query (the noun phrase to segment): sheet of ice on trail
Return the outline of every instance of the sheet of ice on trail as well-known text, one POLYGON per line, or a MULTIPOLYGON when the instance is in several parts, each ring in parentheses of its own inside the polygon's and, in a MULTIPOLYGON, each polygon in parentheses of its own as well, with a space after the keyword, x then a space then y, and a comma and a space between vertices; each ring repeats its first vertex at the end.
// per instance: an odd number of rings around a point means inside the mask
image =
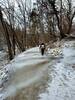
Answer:
POLYGON ((32 48, 22 53, 13 59, 11 63, 12 65, 12 67, 13 65, 15 69, 20 68, 27 66, 29 66, 40 63, 46 59, 47 58, 46 55, 42 56, 41 55, 39 51, 39 48, 37 47, 33 48, 32 48))
POLYGON ((37 47, 33 48, 32 48, 20 54, 16 57, 15 57, 13 61, 15 61, 21 58, 22 60, 22 58, 25 59, 35 57, 39 57, 40 56, 41 57, 39 50, 39 48, 37 47), (38 55, 38 53, 39 53, 39 54, 38 55))
POLYGON ((46 56, 45 54, 43 57, 42 57, 39 51, 39 47, 34 47, 36 48, 32 48, 20 54, 13 59, 9 64, 4 67, 4 71, 6 67, 6 70, 12 71, 17 68, 20 68, 30 65, 28 66, 39 63, 45 60, 46 56), (35 61, 34 62, 34 60, 35 60, 35 61))
POLYGON ((41 76, 42 78, 42 73, 45 66, 43 64, 43 67, 38 68, 39 64, 43 63, 41 62, 45 62, 47 61, 47 57, 46 55, 42 56, 41 55, 40 51, 39 53, 39 48, 37 47, 35 48, 33 48, 26 51, 20 54, 13 59, 10 63, 11 64, 6 65, 4 69, 5 71, 6 69, 11 76, 11 72, 12 74, 13 80, 11 80, 11 84, 9 86, 5 87, 6 89, 3 94, 5 94, 1 97, 5 96, 3 97, 7 97, 7 95, 12 95, 13 92, 14 94, 17 90, 18 89, 23 88, 21 87, 27 86, 33 82, 35 82, 40 79, 41 76), (35 67, 37 68, 34 68, 35 67))
MULTIPOLYGON (((26 70, 30 68, 30 66, 40 63, 46 60, 47 58, 47 56, 46 55, 42 56, 41 55, 39 49, 39 47, 34 47, 36 48, 32 48, 20 54, 13 59, 10 63, 11 64, 6 65, 3 70, 4 70, 5 74, 6 72, 10 74, 11 74, 16 71, 16 70, 24 67, 24 70, 26 70)), ((52 50, 57 50, 55 49, 54 49, 52 50)), ((5 75, 6 77, 6 74, 5 75)))
POLYGON ((35 53, 39 53, 39 47, 36 47, 29 49, 22 53, 18 55, 18 57, 22 57, 26 54, 35 53))
POLYGON ((43 58, 39 52, 39 48, 38 47, 32 48, 20 54, 14 58, 9 64, 5 65, 5 67, 3 68, 1 73, 2 75, 0 75, 0 83, 3 83, 7 77, 8 78, 8 74, 10 74, 11 75, 13 72, 15 72, 17 69, 20 69, 20 68, 24 67, 25 70, 25 68, 27 69, 30 68, 30 66, 35 65, 35 64, 41 63, 42 61, 45 61, 46 56, 43 56, 43 58), (29 67, 27 67, 28 65, 29 67), (26 67, 25 66, 26 66, 26 67))

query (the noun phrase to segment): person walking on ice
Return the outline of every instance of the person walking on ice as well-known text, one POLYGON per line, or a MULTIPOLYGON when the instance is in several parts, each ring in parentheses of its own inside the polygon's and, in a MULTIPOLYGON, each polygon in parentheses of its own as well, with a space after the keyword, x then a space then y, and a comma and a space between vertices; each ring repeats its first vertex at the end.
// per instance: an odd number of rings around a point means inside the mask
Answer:
POLYGON ((45 43, 41 43, 39 46, 41 53, 42 57, 45 53, 45 48, 46 50, 45 43))

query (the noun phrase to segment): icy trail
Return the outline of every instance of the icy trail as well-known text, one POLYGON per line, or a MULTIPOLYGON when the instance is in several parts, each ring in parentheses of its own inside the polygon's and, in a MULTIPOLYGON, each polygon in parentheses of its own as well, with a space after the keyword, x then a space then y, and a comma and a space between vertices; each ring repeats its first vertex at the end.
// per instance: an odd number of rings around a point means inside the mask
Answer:
POLYGON ((65 43, 62 48, 63 53, 63 57, 52 57, 50 54, 48 55, 43 56, 43 57, 40 55, 38 47, 30 49, 25 52, 21 54, 16 57, 15 58, 7 67, 8 68, 10 73, 12 76, 10 82, 7 83, 9 84, 6 84, 4 89, 3 89, 1 93, 1 97, 0 100, 2 100, 2 97, 6 98, 7 96, 8 98, 5 100, 75 100, 75 43, 74 41, 70 41, 65 43), (13 94, 15 96, 12 98, 13 94), (10 96, 10 98, 8 97, 10 96))
POLYGON ((65 43, 63 49, 64 58, 59 60, 55 60, 51 66, 49 66, 48 75, 49 73, 49 79, 47 83, 48 85, 48 87, 47 87, 45 92, 39 95, 40 99, 38 100, 51 100, 49 99, 54 100, 75 100, 75 43, 71 42, 67 42, 69 43, 65 43))
POLYGON ((11 60, 11 63, 6 66, 6 68, 11 76, 10 82, 6 82, 4 85, 5 89, 4 87, 3 90, 2 89, 0 96, 1 94, 1 96, 0 100, 2 100, 7 97, 11 95, 17 94, 16 93, 17 91, 24 87, 26 87, 35 82, 37 82, 37 80, 38 80, 42 77, 44 73, 43 73, 46 68, 46 65, 48 62, 47 56, 41 56, 39 52, 39 48, 37 47, 35 48, 31 48, 33 49, 28 50, 21 54, 16 57, 15 58, 12 62, 11 60))

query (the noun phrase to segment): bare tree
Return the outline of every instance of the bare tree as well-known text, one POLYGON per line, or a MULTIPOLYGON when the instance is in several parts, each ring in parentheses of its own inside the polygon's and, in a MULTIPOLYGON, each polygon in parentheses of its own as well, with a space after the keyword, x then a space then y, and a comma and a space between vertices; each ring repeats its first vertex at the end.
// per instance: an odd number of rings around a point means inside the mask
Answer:
MULTIPOLYGON (((57 22, 58 28, 60 32, 60 37, 61 39, 65 37, 66 36, 63 32, 62 27, 61 23, 62 24, 61 22, 60 24, 60 20, 59 13, 56 6, 56 0, 48 0, 48 1, 52 8, 57 19, 57 22)), ((62 10, 62 0, 61 2, 61 12, 62 10)))
POLYGON ((20 1, 16 0, 21 14, 23 22, 24 30, 23 38, 23 42, 24 50, 26 49, 26 33, 27 35, 26 26, 26 0, 22 1, 24 0, 18 0, 20 1))
POLYGON ((71 34, 70 33, 72 26, 73 19, 75 15, 75 9, 73 12, 72 9, 73 11, 72 4, 72 0, 67 0, 68 4, 67 16, 68 22, 68 29, 67 34, 71 34))
POLYGON ((12 51, 10 38, 9 35, 8 30, 6 26, 6 24, 3 19, 3 15, 1 10, 1 6, 0 9, 0 20, 2 24, 5 34, 5 36, 7 43, 8 48, 9 58, 11 61, 13 59, 13 55, 12 51))

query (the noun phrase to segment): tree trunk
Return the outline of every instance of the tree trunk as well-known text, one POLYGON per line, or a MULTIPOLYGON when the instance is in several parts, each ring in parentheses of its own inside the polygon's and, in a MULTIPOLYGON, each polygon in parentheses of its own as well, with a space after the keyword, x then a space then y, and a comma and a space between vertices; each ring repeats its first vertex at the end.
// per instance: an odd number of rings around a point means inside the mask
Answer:
POLYGON ((9 59, 12 60, 13 59, 13 55, 12 51, 10 38, 9 35, 5 22, 3 20, 3 16, 0 8, 0 19, 5 33, 5 37, 7 42, 8 51, 9 55, 9 59))

